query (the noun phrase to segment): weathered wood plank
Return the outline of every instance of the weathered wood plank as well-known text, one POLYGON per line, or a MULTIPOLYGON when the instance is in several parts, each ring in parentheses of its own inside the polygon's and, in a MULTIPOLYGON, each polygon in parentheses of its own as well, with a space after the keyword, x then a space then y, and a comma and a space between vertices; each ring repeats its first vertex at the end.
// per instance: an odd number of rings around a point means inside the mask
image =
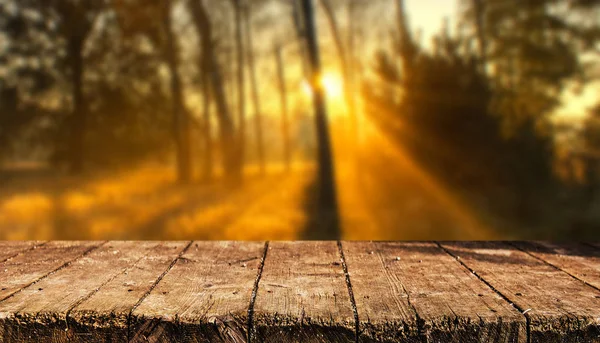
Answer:
MULTIPOLYGON (((356 340, 354 314, 339 251, 335 242, 272 242, 263 269, 264 243, 220 242, 81 242, 50 242, 39 246, 0 242, 0 247, 17 246, 6 260, 0 262, 0 342, 127 342, 129 337, 135 342, 247 342, 248 329, 252 328, 254 342, 348 342, 356 340), (261 278, 255 299, 253 293, 259 274, 261 278)), ((342 243, 358 313, 360 342, 524 342, 526 338, 524 318, 528 319, 531 342, 600 342, 600 250, 588 245, 535 242, 510 242, 442 243, 443 251, 435 243, 350 242, 342 243), (526 313, 522 316, 510 303, 526 313)))
POLYGON ((195 242, 177 261, 171 270, 132 313, 131 342, 245 342, 247 335, 247 315, 254 285, 264 252, 265 243, 257 242, 195 242))
POLYGON ((104 285, 118 275, 129 269, 159 243, 147 242, 110 242, 93 251, 54 273, 17 293, 13 296, 0 303, 0 328, 4 342, 65 342, 73 340, 75 332, 69 328, 68 319, 71 310, 94 293, 104 285))
POLYGON ((399 341, 410 342, 420 342, 418 319, 415 310, 409 302, 408 296, 397 276, 390 272, 384 257, 380 254, 380 249, 371 242, 344 242, 342 244, 349 273, 359 318, 359 329, 361 333, 360 337, 362 342, 395 342, 399 341))
POLYGON ((423 337, 417 337, 420 330, 427 342, 526 342, 527 338, 525 317, 436 245, 432 243, 370 243, 358 242, 343 244, 359 316, 363 341, 372 342, 422 341, 423 337), (415 311, 419 319, 419 328, 416 321, 415 311))
POLYGON ((43 243, 42 242, 28 241, 0 241, 0 262, 3 262, 19 254, 27 251, 43 243))
POLYGON ((100 242, 50 242, 46 244, 27 251, 11 259, 0 264, 0 300, 4 300, 30 284, 51 273, 68 263, 80 257, 85 253, 100 245, 100 242))
POLYGON ((461 243, 446 243, 442 245, 479 276, 526 314, 529 321, 530 338, 532 343, 575 342, 598 342, 600 334, 598 326, 598 316, 600 312, 600 292, 586 285, 582 282, 509 245, 498 242, 463 242, 461 243))
POLYGON ((124 343, 128 341, 128 334, 130 313, 142 298, 154 287, 161 277, 167 273, 170 267, 191 242, 165 242, 155 246, 130 269, 114 278, 89 298, 72 310, 69 317, 69 328, 75 332, 70 342, 77 343, 90 343, 103 342, 124 343))
POLYGON ((273 242, 269 248, 255 302, 253 324, 253 336, 259 342, 355 342, 355 327, 354 316, 337 244, 333 242, 273 242))
POLYGON ((580 243, 566 243, 558 244, 546 242, 511 242, 510 244, 514 245, 532 255, 559 269, 564 271, 596 288, 600 288, 600 250, 580 243))

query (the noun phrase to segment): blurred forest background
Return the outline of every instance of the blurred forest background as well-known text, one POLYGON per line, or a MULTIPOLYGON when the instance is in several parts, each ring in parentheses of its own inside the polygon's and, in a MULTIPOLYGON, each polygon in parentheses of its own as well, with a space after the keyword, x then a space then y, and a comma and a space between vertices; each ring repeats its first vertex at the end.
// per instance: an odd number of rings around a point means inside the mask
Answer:
POLYGON ((383 239, 600 239, 600 0, 7 0, 0 0, 0 239, 383 239))

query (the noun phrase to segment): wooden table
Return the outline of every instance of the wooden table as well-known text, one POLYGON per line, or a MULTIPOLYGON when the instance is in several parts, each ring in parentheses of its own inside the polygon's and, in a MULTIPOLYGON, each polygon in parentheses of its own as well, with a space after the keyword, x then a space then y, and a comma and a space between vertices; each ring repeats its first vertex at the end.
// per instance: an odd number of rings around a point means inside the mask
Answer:
POLYGON ((563 244, 514 242, 410 243, 382 242, 18 242, 0 242, 0 342, 248 342, 456 342, 600 342, 600 247, 592 244, 563 244))

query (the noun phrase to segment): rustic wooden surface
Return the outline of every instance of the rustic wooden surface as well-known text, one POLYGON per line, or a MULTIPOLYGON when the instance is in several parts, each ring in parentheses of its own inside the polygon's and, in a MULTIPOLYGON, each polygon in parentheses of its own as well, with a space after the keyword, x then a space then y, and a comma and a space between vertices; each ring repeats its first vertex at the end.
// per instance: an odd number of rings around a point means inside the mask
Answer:
POLYGON ((133 312, 130 337, 133 342, 242 342, 246 340, 248 320, 247 315, 252 296, 255 280, 264 250, 264 243, 217 242, 219 243, 197 242, 191 245, 167 274, 133 312))
POLYGON ((497 242, 464 242, 442 245, 456 258, 497 292, 524 314, 528 321, 531 342, 593 342, 600 341, 600 295, 598 291, 560 269, 551 266, 546 262, 522 250, 518 249, 516 245, 497 242))
POLYGON ((600 342, 600 246, 591 244, 558 244, 542 242, 226 242, 0 242, 0 342, 276 342, 474 342, 557 343, 600 342))
POLYGON ((263 342, 355 342, 354 315, 339 250, 336 242, 273 242, 269 246, 254 306, 254 323, 256 341, 263 342))
POLYGON ((434 243, 387 243, 344 243, 349 270, 358 310, 362 315, 361 325, 365 337, 371 341, 383 341, 390 342, 401 341, 420 342, 419 331, 431 342, 527 342, 526 320, 518 311, 458 263, 449 255, 434 243), (378 288, 373 290, 373 284, 378 288))

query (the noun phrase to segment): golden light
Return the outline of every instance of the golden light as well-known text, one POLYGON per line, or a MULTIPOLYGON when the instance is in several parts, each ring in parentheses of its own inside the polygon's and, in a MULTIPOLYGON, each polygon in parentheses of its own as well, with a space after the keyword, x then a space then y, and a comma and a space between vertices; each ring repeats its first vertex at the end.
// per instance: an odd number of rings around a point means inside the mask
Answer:
MULTIPOLYGON (((343 96, 343 81, 340 75, 336 73, 330 72, 326 72, 321 76, 320 81, 321 86, 323 87, 326 93, 327 97, 331 100, 340 100, 343 96)), ((303 80, 301 85, 303 93, 307 96, 312 96, 313 92, 312 86, 308 80, 303 80)))
POLYGON ((308 80, 303 80, 301 84, 302 91, 305 96, 307 97, 311 97, 313 94, 312 86, 310 84, 308 80))
POLYGON ((329 97, 336 99, 342 98, 343 94, 343 82, 341 76, 335 73, 324 73, 321 79, 321 83, 329 97))

